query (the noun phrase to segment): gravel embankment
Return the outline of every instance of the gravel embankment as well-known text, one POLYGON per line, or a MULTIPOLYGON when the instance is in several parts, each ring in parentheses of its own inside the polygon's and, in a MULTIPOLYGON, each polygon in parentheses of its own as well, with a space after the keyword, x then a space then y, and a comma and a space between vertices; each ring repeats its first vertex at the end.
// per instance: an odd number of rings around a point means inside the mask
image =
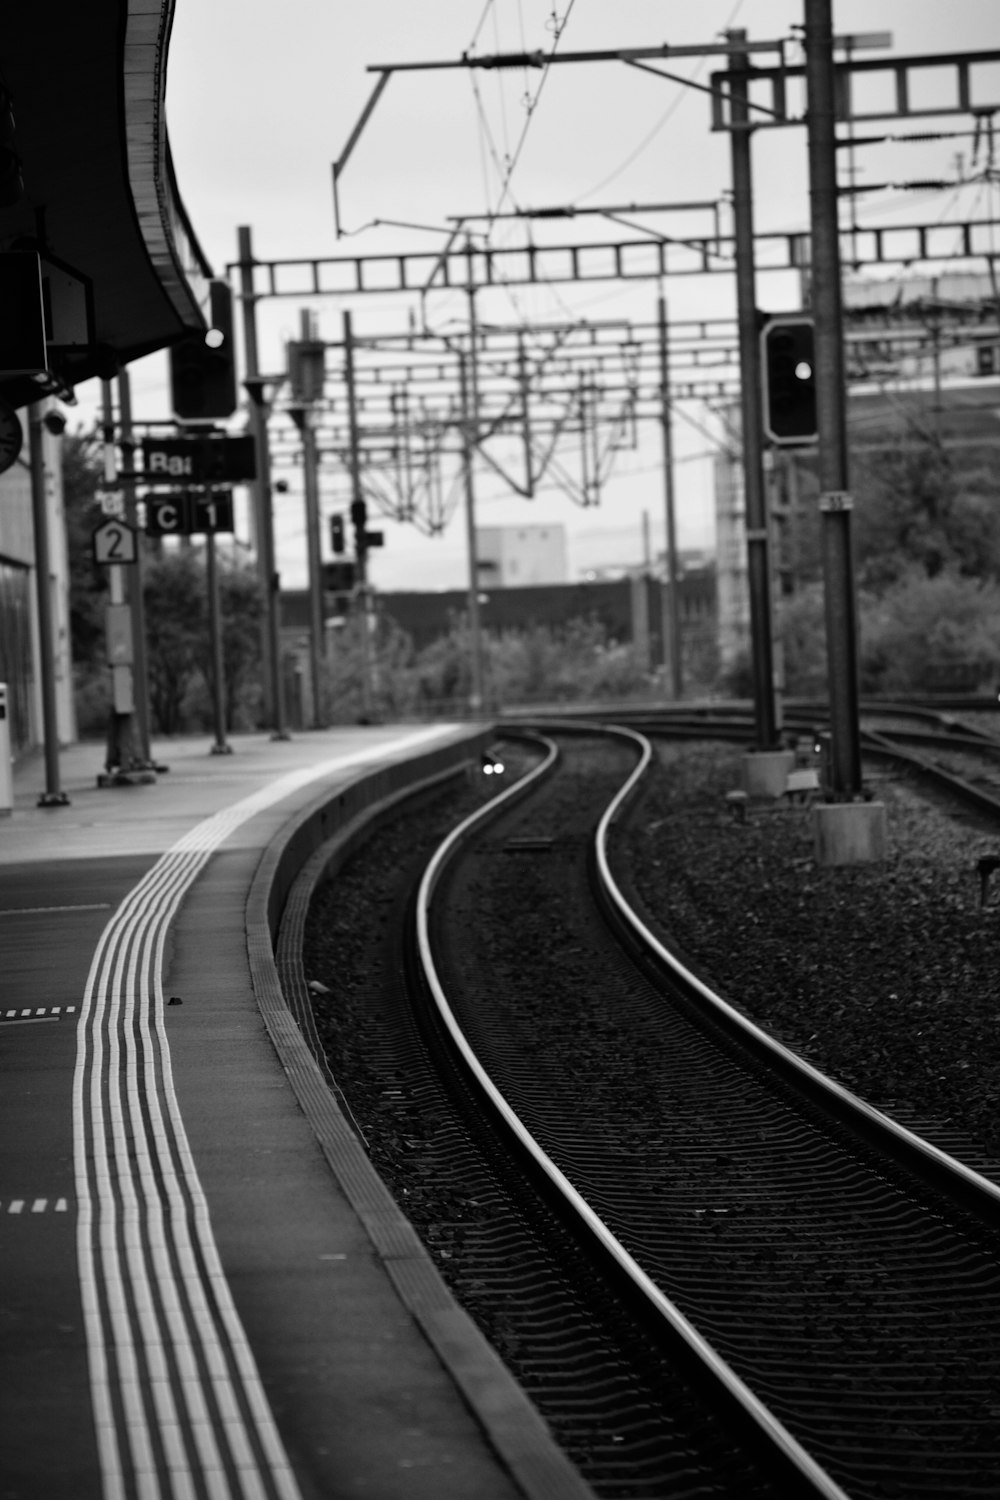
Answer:
POLYGON ((661 746, 659 767, 628 831, 616 836, 614 859, 625 860, 646 921, 675 945, 692 969, 765 1029, 860 1096, 995 1180, 1000 1178, 1000 871, 994 876, 985 906, 980 904, 979 856, 1000 853, 1000 829, 928 802, 904 777, 875 768, 871 787, 887 806, 888 856, 878 864, 831 868, 815 864, 809 808, 756 805, 745 823, 735 821, 724 798, 740 784, 741 749, 709 742, 661 746))

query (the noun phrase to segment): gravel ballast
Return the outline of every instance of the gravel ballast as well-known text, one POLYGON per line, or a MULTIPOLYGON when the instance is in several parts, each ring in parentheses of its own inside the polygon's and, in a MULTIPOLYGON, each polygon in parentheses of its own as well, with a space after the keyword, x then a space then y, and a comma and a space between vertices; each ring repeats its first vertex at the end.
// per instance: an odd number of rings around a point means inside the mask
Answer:
POLYGON ((628 820, 613 836, 612 859, 646 921, 699 976, 762 1028, 865 1100, 1000 1183, 1000 872, 981 905, 979 856, 1000 853, 1000 829, 928 800, 907 777, 873 768, 868 787, 887 807, 887 858, 876 863, 824 868, 814 858, 812 815, 809 806, 754 802, 744 822, 735 819, 726 794, 740 787, 743 750, 714 742, 662 744, 647 789, 628 820))

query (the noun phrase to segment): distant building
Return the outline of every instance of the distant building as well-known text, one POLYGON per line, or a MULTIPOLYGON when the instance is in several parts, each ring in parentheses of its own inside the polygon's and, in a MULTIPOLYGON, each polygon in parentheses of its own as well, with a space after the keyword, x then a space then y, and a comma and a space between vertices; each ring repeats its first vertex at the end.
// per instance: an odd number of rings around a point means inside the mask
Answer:
POLYGON ((476 528, 476 546, 479 584, 485 588, 503 588, 566 583, 568 576, 565 526, 557 523, 476 528))

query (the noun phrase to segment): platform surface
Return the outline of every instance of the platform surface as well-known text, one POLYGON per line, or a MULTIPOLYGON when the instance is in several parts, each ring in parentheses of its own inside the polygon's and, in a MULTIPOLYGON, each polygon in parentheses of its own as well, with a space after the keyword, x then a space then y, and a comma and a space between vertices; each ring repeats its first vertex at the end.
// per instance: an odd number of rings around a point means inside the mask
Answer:
POLYGON ((0 825, 0 1500, 233 1497, 511 1500, 522 1492, 388 1279, 383 1262, 328 1167, 263 1024, 249 980, 245 899, 263 847, 324 788, 345 784, 364 770, 470 734, 454 726, 346 727, 273 742, 266 734, 233 738, 231 756, 212 755, 206 739, 155 744, 154 761, 169 768, 153 784, 98 788, 101 746, 74 746, 60 753, 58 784, 69 805, 41 805, 47 773, 40 757, 15 767, 13 806, 0 825))

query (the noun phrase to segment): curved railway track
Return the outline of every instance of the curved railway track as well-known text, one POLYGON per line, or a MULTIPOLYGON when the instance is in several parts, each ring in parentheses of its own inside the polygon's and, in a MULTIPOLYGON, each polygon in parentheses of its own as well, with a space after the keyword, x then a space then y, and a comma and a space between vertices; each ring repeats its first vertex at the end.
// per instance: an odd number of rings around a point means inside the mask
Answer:
MULTIPOLYGON (((1000 1191, 867 1108, 766 1037, 673 960, 633 914, 608 839, 640 785, 645 753, 634 734, 609 740, 594 726, 574 735, 561 728, 562 755, 449 835, 428 866, 411 833, 394 832, 412 857, 404 879, 397 854, 381 905, 379 985, 370 987, 358 1034, 317 1008, 329 1061, 375 1159, 455 1290, 524 1385, 598 1495, 750 1494, 968 1496, 993 1494, 1000 1445, 999 1358, 992 1333, 1000 1306, 1000 1191), (398 939, 413 909, 423 976, 415 986, 414 955, 398 939), (434 999, 413 1009, 414 988, 434 999)), ((315 903, 309 967, 322 980, 322 925, 344 898, 345 873, 315 903)))

